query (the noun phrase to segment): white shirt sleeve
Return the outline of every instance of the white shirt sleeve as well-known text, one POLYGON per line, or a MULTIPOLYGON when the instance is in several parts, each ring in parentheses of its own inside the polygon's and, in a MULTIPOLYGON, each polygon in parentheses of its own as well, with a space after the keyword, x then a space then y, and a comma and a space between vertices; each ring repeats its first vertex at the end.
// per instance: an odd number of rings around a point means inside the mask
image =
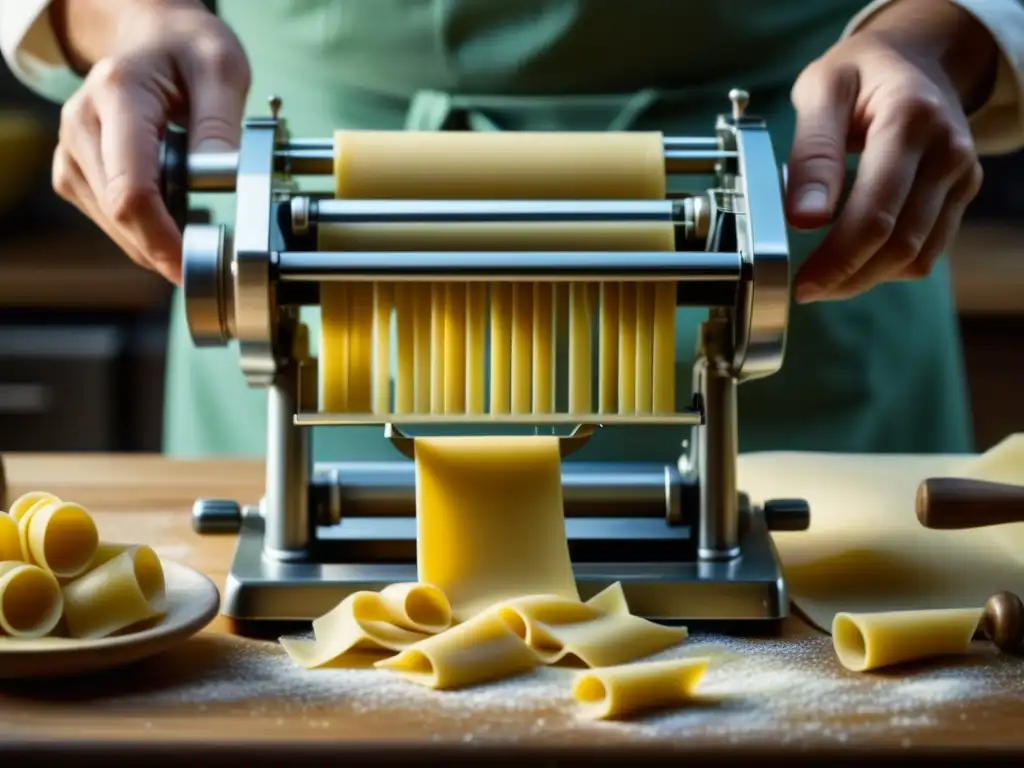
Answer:
MULTIPOLYGON (((1011 152, 1024 148, 1024 4, 1019 0, 951 0, 974 16, 992 35, 1000 51, 997 73, 992 93, 986 103, 970 116, 970 124, 978 151, 987 155, 1011 152)), ((894 0, 874 0, 855 16, 844 32, 845 37, 858 29, 874 14, 894 0)))
POLYGON ((55 37, 48 13, 50 0, 0 0, 0 53, 16 77, 35 92, 54 101, 63 102, 81 85, 81 80, 70 68, 55 37))

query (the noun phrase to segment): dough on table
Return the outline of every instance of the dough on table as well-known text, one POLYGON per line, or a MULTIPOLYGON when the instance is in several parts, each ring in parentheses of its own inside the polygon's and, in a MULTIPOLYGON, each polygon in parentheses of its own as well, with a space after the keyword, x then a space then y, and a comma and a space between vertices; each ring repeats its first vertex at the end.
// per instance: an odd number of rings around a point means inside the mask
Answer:
POLYGON ((840 662, 849 670, 861 672, 908 662, 966 653, 984 614, 984 608, 892 611, 877 613, 837 613, 832 624, 833 645, 840 662))
POLYGON ((351 652, 388 650, 399 651, 449 627, 451 623, 451 610, 447 599, 441 591, 429 585, 410 583, 399 583, 388 586, 380 592, 364 591, 353 593, 328 613, 313 622, 314 639, 282 637, 280 642, 292 659, 301 666, 308 668, 321 667, 337 661, 351 652))
POLYGON ((23 640, 40 638, 50 634, 57 626, 62 616, 63 598, 57 579, 50 573, 37 566, 16 561, 0 562, 0 634, 23 640))
POLYGON ((589 667, 601 667, 624 663, 655 654, 687 639, 687 628, 664 626, 629 613, 621 584, 616 582, 585 603, 552 596, 528 596, 503 602, 493 607, 503 621, 534 650, 544 664, 553 664, 566 659, 577 658, 589 667))
POLYGON ((739 486, 755 500, 798 497, 809 500, 812 521, 808 531, 774 533, 793 603, 818 628, 829 632, 836 613, 873 613, 908 610, 976 608, 997 592, 1005 589, 1024 596, 1024 545, 1021 524, 960 531, 936 531, 923 528, 916 518, 915 501, 918 485, 928 477, 953 476, 1009 482, 1012 475, 1024 483, 1024 439, 1015 435, 981 456, 891 456, 839 455, 786 452, 746 454, 739 458, 739 486), (1011 467, 1021 467, 1016 476, 1011 467))
POLYGON ((425 639, 392 657, 375 662, 376 667, 395 673, 413 682, 435 689, 453 689, 508 677, 528 671, 541 663, 537 654, 493 611, 484 611, 466 622, 437 635, 425 639))
POLYGON ((570 560, 564 521, 558 437, 530 436, 526 437, 449 437, 417 438, 415 452, 418 581, 439 587, 450 601, 454 620, 463 621, 495 603, 526 595, 553 595, 578 601, 579 596, 570 560))
POLYGON ((692 700, 694 690, 708 667, 710 660, 704 656, 661 661, 634 663, 589 670, 578 675, 572 691, 574 699, 581 704, 584 716, 594 719, 602 719, 620 717, 648 710, 678 706, 692 700))

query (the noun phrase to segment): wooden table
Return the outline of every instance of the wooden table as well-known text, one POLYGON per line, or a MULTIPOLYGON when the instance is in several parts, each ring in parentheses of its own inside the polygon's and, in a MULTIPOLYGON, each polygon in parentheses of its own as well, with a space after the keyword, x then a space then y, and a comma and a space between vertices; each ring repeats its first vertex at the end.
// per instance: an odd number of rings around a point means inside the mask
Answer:
MULTIPOLYGON (((900 762, 958 758, 1021 762, 1024 742, 1024 661, 997 657, 984 647, 966 661, 967 669, 991 669, 992 683, 975 685, 965 676, 967 699, 959 700, 946 673, 905 682, 867 682, 838 668, 827 640, 793 619, 782 640, 726 641, 717 653, 722 660, 753 654, 762 660, 731 679, 735 695, 714 697, 692 710, 628 724, 586 724, 575 719, 565 680, 548 677, 487 693, 440 693, 425 691, 370 670, 307 672, 292 667, 273 640, 244 639, 231 634, 227 622, 220 618, 204 632, 173 651, 125 669, 85 679, 0 688, 0 765, 23 766, 68 761, 180 766, 191 761, 236 758, 246 767, 328 760, 334 765, 530 763, 638 765, 675 761, 705 764, 777 757, 789 764, 827 761, 836 764, 882 760, 900 762)), ((178 462, 147 456, 5 455, 10 498, 28 490, 47 490, 92 509, 104 537, 150 543, 164 556, 198 568, 223 585, 233 548, 233 537, 199 537, 190 531, 189 510, 195 496, 226 496, 252 503, 261 493, 262 467, 251 461, 178 462)))

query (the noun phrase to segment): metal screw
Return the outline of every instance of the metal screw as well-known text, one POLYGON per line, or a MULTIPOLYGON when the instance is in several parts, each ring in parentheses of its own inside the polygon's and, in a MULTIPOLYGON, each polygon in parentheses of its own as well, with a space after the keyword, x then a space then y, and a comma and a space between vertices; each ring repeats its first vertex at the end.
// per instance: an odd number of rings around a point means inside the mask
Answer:
POLYGON ((740 89, 733 89, 729 91, 728 96, 732 104, 732 115, 733 119, 739 119, 743 117, 750 98, 748 91, 740 89))
POLYGON ((271 111, 272 118, 277 120, 283 103, 281 97, 272 94, 268 99, 268 103, 271 111))

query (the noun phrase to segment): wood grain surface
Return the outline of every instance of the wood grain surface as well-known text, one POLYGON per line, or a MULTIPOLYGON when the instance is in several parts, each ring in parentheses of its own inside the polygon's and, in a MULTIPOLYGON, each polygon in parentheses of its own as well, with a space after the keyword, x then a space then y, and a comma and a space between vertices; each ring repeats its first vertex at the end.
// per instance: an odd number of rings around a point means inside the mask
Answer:
MULTIPOLYGON (((131 667, 88 678, 0 688, 0 765, 25 766, 69 761, 153 766, 236 758, 248 766, 327 761, 339 765, 542 763, 546 764, 662 764, 667 760, 720 764, 775 757, 789 764, 922 761, 964 759, 1019 763, 1024 750, 1024 661, 998 656, 983 646, 963 662, 967 697, 934 694, 958 672, 932 678, 933 695, 905 681, 864 683, 836 665, 828 640, 792 619, 783 639, 755 641, 749 646, 766 659, 779 655, 772 675, 783 675, 791 662, 795 686, 808 685, 806 696, 794 690, 773 694, 774 706, 747 708, 767 674, 749 666, 749 687, 742 676, 736 680, 737 694, 658 721, 596 725, 578 721, 563 693, 546 700, 539 682, 528 698, 515 687, 466 696, 420 691, 371 670, 308 672, 292 667, 274 641, 240 637, 220 618, 203 633, 174 650, 131 667), (917 692, 903 702, 898 699, 903 690, 917 692)), ((28 490, 47 490, 92 509, 104 539, 151 543, 163 556, 200 569, 223 586, 234 547, 233 537, 199 536, 190 531, 189 510, 196 496, 230 497, 253 503, 261 494, 262 466, 250 461, 178 462, 147 456, 5 455, 10 498, 28 490)), ((727 642, 721 658, 738 654, 727 642)))

